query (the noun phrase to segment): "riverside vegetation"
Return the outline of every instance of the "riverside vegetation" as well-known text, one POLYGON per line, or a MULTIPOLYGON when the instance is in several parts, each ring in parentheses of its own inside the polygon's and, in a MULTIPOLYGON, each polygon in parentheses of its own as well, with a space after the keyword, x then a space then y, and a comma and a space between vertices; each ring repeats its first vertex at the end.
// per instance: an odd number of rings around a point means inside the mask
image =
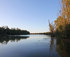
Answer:
POLYGON ((54 24, 51 24, 49 21, 50 31, 57 36, 60 36, 62 38, 70 39, 70 0, 61 0, 62 2, 62 6, 60 7, 62 7, 60 11, 59 12, 59 16, 58 17, 54 22, 54 24))
POLYGON ((22 30, 18 28, 11 28, 11 29, 7 27, 9 26, 2 26, 4 27, 0 27, 0 35, 25 35, 30 34, 30 32, 26 30, 22 30))

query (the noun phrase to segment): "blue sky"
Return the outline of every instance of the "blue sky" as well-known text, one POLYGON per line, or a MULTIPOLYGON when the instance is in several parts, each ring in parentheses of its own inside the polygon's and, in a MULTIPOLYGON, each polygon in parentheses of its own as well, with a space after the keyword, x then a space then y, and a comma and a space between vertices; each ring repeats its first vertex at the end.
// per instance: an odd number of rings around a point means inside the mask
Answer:
POLYGON ((58 17, 58 13, 60 8, 60 6, 58 2, 58 0, 0 0, 0 26, 7 26, 11 28, 13 27, 14 29, 14 27, 17 28, 17 27, 21 29, 27 30, 31 32, 48 32, 49 31, 49 27, 48 20, 50 20, 52 22, 58 17))

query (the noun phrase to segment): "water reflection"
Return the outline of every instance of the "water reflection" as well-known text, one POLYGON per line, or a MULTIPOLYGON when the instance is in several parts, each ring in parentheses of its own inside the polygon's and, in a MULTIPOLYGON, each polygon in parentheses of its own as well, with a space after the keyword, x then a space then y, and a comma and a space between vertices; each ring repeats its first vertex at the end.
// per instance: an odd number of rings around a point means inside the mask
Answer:
MULTIPOLYGON (((50 44, 50 57, 52 57, 52 53, 54 50, 55 48, 56 50, 56 51, 59 55, 59 57, 70 57, 70 40, 68 39, 63 39, 55 38, 51 37, 50 44)), ((54 56, 55 57, 58 55, 54 56)))
POLYGON ((61 57, 70 57, 70 40, 68 39, 56 39, 56 49, 60 56, 61 57))
POLYGON ((7 44, 9 41, 14 42, 16 41, 17 42, 21 40, 22 39, 26 39, 30 37, 28 36, 23 36, 17 35, 13 36, 11 35, 9 36, 0 36, 0 43, 3 44, 7 44))
POLYGON ((29 35, 23 36, 25 35, 21 35, 19 36, 0 36, 0 57, 70 57, 69 53, 70 51, 70 41, 65 39, 64 40, 62 39, 57 39, 53 37, 51 37, 47 35, 31 35, 27 36, 29 35))
POLYGON ((54 46, 54 39, 56 38, 52 37, 51 36, 50 45, 50 50, 51 52, 54 46))

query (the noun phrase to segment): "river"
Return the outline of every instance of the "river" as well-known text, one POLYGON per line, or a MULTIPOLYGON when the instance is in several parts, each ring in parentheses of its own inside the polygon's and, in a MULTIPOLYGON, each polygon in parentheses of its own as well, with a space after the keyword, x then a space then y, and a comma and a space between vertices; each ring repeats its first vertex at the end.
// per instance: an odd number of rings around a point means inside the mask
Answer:
POLYGON ((1 37, 0 38, 0 57, 62 57, 62 55, 60 55, 59 48, 60 45, 58 44, 57 46, 56 42, 57 44, 56 39, 57 38, 51 38, 51 36, 47 35, 19 35, 23 37, 16 37, 18 38, 14 37, 16 38, 9 36, 11 37, 3 37, 5 36, 1 37))

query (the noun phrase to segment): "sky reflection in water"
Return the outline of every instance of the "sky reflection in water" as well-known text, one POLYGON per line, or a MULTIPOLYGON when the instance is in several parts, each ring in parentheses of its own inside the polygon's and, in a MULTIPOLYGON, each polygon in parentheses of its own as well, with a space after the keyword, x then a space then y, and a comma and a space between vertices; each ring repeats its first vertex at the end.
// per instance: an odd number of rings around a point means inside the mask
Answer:
MULTIPOLYGON (((51 40, 51 37, 47 35, 26 35, 30 37, 22 37, 24 38, 20 37, 8 37, 8 40, 7 37, 0 37, 0 38, 4 38, 2 39, 0 39, 0 57, 60 57, 57 52, 56 49, 56 42, 55 44, 56 40, 55 39, 51 40), (4 39, 4 40, 3 41, 3 39, 4 39)), ((21 36, 23 36, 22 34, 21 36)))

